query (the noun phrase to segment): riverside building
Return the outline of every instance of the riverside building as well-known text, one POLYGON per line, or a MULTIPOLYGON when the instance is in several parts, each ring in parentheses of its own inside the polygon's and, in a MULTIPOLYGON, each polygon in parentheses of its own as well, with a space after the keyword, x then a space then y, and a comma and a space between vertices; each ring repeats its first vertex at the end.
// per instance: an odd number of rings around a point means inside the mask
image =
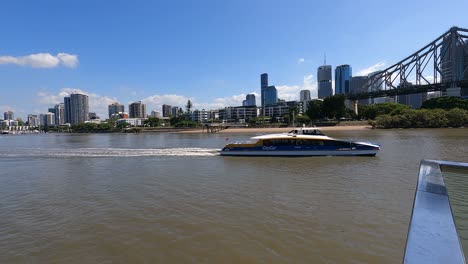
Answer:
POLYGON ((129 106, 129 117, 132 118, 146 118, 146 105, 142 103, 139 101, 137 102, 131 103, 129 106))
POLYGON ((125 112, 124 105, 117 102, 116 102, 109 105, 108 106, 108 110, 109 118, 110 118, 115 114, 116 114, 120 113, 125 112))

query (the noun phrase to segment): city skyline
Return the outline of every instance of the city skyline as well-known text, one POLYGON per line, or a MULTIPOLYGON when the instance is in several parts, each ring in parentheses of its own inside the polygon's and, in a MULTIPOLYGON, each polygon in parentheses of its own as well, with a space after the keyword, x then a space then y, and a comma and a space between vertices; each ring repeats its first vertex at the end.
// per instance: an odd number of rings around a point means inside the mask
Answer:
POLYGON ((266 5, 260 2, 235 2, 216 5, 201 2, 198 6, 144 2, 137 4, 113 4, 82 2, 73 4, 49 1, 27 5, 11 3, 5 5, 10 11, 0 19, 5 26, 5 35, 16 37, 5 38, 0 47, 0 87, 3 93, 0 99, 0 110, 13 112, 24 120, 28 114, 42 114, 62 101, 72 91, 89 95, 89 110, 103 117, 107 116, 108 104, 119 102, 127 106, 132 102, 141 101, 147 105, 147 112, 160 111, 162 104, 183 107, 189 98, 193 103, 193 109, 211 109, 241 105, 247 94, 253 94, 259 99, 258 75, 267 71, 278 92, 278 99, 299 100, 299 90, 309 89, 313 98, 317 97, 317 67, 323 64, 323 53, 327 52, 327 64, 334 67, 347 63, 353 67, 353 76, 363 75, 390 65, 416 50, 454 25, 465 27, 462 15, 468 4, 458 0, 451 4, 419 2, 407 3, 408 11, 378 3, 371 2, 361 5, 338 1, 322 4, 301 1, 285 4, 273 1, 266 5), (395 13, 399 19, 391 22, 383 20, 375 9, 380 9, 395 13), (388 44, 387 38, 405 39, 405 45, 388 44), (426 6, 425 15, 409 11, 420 5, 426 6), (318 11, 332 9, 336 10, 332 19, 318 11), (333 41, 322 38, 317 42, 317 35, 333 36, 333 41), (271 15, 282 11, 282 18, 272 20, 271 15), (363 9, 366 15, 358 18, 352 15, 363 9), (308 16, 308 10, 317 10, 316 16, 308 16), (414 32, 408 25, 426 29, 414 32), (341 27, 344 20, 350 23, 346 30, 341 27), (451 13, 451 19, 442 19, 445 13, 451 13), (181 19, 174 17, 180 12, 181 19), (431 19, 440 16, 440 21, 431 19), (51 12, 39 12, 46 9, 51 12))

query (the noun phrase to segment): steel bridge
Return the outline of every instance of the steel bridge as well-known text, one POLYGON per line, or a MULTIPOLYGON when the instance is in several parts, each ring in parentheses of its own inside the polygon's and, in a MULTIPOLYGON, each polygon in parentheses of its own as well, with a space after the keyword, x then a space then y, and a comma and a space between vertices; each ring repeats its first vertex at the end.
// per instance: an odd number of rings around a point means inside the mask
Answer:
POLYGON ((450 88, 460 88, 461 94, 468 94, 468 29, 453 27, 452 28, 421 49, 406 58, 383 70, 370 74, 360 89, 353 91, 348 95, 348 99, 353 100, 392 96, 409 94, 424 93, 438 91, 444 93, 450 88))

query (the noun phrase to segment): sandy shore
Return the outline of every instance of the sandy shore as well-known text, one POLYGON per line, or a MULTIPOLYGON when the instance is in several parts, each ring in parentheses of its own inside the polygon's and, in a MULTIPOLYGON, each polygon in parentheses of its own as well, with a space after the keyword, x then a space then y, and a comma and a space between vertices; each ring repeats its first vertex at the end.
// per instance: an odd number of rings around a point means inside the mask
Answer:
MULTIPOLYGON (((291 131, 294 128, 290 127, 283 128, 230 128, 222 130, 216 133, 282 133, 291 131)), ((365 125, 367 126, 362 125, 358 126, 337 126, 321 127, 317 127, 322 131, 349 131, 364 130, 371 129, 371 126, 365 125)), ((175 133, 206 133, 206 130, 203 132, 201 128, 196 130, 191 130, 176 132, 175 133)))

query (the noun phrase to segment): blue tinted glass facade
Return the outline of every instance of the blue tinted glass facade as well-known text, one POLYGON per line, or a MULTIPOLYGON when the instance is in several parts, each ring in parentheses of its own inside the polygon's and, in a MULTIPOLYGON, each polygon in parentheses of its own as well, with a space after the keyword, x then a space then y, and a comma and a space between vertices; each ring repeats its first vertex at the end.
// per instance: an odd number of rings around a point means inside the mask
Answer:
POLYGON ((352 68, 348 65, 341 65, 336 67, 335 72, 335 94, 349 94, 350 90, 350 82, 352 74, 352 68))
POLYGON ((265 105, 273 105, 277 104, 278 98, 277 94, 277 90, 275 86, 268 86, 266 90, 265 91, 265 105))

